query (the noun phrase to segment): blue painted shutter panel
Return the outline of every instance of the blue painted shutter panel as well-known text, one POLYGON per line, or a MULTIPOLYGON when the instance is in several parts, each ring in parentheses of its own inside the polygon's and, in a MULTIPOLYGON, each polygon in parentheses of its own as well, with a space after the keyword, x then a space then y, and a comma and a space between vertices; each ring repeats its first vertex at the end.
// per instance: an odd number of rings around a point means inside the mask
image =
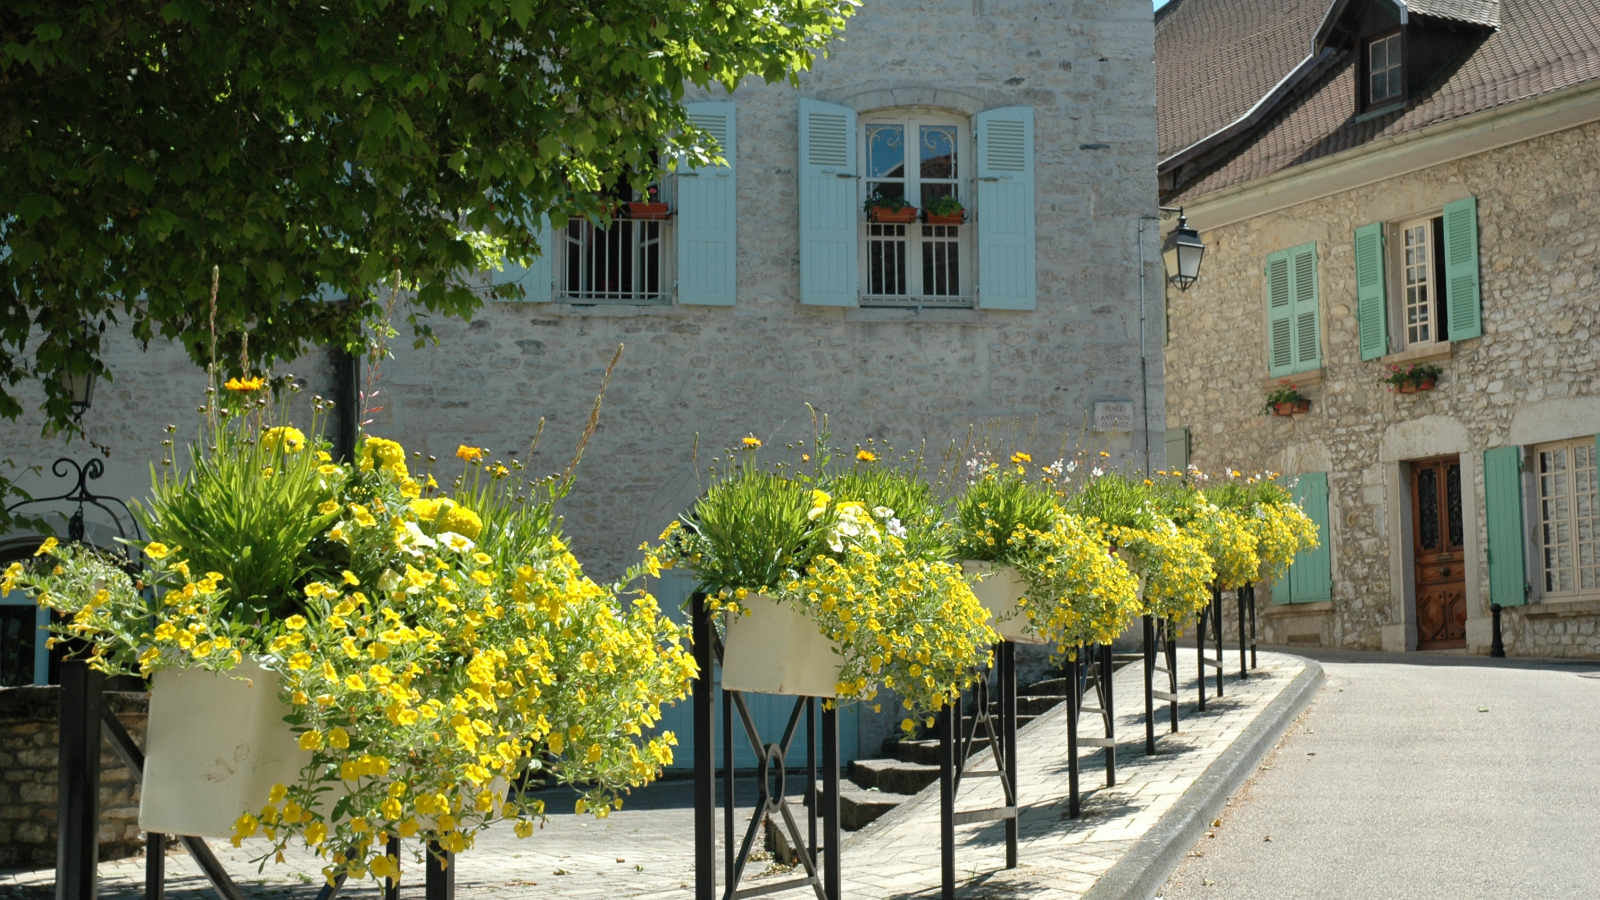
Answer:
POLYGON ((858 186, 856 164, 856 112, 848 107, 802 98, 799 105, 800 251, 800 284, 802 305, 853 306, 858 305, 858 186))
POLYGON ((1295 500, 1317 528, 1318 547, 1297 554, 1291 564, 1288 577, 1290 582, 1290 603, 1331 601, 1331 585, 1331 552, 1329 530, 1329 511, 1327 473, 1306 473, 1299 476, 1294 491, 1295 500))
POLYGON ((1443 212, 1445 253, 1445 275, 1447 295, 1449 339, 1455 341, 1479 337, 1482 333, 1476 198, 1471 197, 1445 205, 1443 212))
POLYGON ((1525 604, 1527 589, 1524 552, 1525 547, 1523 509, 1521 490, 1521 448, 1513 446, 1490 449, 1484 452, 1485 514, 1487 527, 1490 600, 1504 607, 1519 606, 1525 604))
POLYGON ((728 165, 680 169, 676 181, 677 197, 676 224, 678 303, 684 305, 734 305, 736 297, 736 115, 734 102, 704 102, 687 104, 688 117, 697 126, 714 137, 728 165))
POLYGON ((1294 317, 1294 371, 1299 372, 1319 368, 1321 360, 1320 353, 1319 293, 1316 268, 1317 258, 1316 243, 1310 243, 1293 249, 1290 253, 1293 273, 1294 317))
POLYGON ((530 264, 525 267, 509 259, 504 261, 502 270, 490 272, 491 285, 518 284, 525 290, 523 300, 529 302, 550 302, 553 298, 552 260, 556 252, 555 235, 547 216, 542 216, 537 238, 542 254, 529 260, 530 264))
POLYGON ((1281 251, 1268 256, 1265 272, 1267 292, 1267 316, 1269 373, 1274 376, 1286 375, 1294 372, 1293 311, 1293 298, 1291 290, 1291 265, 1289 252, 1281 251))
POLYGON ((980 112, 974 119, 976 137, 978 190, 975 222, 978 244, 977 299, 980 309, 1034 310, 1037 302, 1036 243, 1034 159, 1034 110, 1030 107, 1007 107, 980 112))
POLYGON ((1384 231, 1382 223, 1374 223, 1355 230, 1354 247, 1357 293, 1358 328, 1362 361, 1376 359, 1388 354, 1386 285, 1384 266, 1384 231))

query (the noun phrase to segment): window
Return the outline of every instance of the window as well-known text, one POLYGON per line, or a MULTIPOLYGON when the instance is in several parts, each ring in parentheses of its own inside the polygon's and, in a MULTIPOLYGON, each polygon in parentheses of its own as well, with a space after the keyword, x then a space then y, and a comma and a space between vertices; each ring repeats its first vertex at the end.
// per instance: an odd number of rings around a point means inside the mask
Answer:
POLYGON ((1395 311, 1399 319, 1397 333, 1402 336, 1403 345, 1397 349, 1447 340, 1448 330, 1442 266, 1443 256, 1443 229, 1441 215, 1405 222, 1398 227, 1399 237, 1395 244, 1397 252, 1394 269, 1398 283, 1397 295, 1402 299, 1395 311))
MULTIPOLYGON (((872 116, 862 124, 863 202, 870 199, 895 199, 922 210, 940 198, 953 198, 966 204, 961 189, 962 178, 970 178, 966 143, 971 129, 962 121, 929 113, 916 116, 872 116)), ((881 223, 864 221, 862 305, 971 306, 968 224, 881 223)))
POLYGON ((617 189, 617 197, 625 203, 608 228, 587 220, 572 220, 561 235, 556 260, 555 283, 559 297, 569 302, 584 304, 612 303, 646 305, 671 303, 670 281, 664 266, 671 255, 665 248, 670 232, 670 219, 633 216, 627 209, 626 201, 642 202, 659 198, 659 191, 653 187, 649 196, 636 196, 625 184, 617 189))
POLYGON ((1374 223, 1355 229, 1353 246, 1361 359, 1372 360, 1413 347, 1480 337, 1482 333, 1476 198, 1470 197, 1444 205, 1441 212, 1394 223, 1374 223))
POLYGON ((1387 36, 1371 40, 1368 45, 1368 106, 1376 106, 1388 101, 1400 98, 1402 94, 1402 35, 1398 32, 1387 36))
POLYGON ((1600 590, 1600 490, 1597 486, 1596 441, 1592 436, 1576 440, 1535 447, 1535 471, 1537 486, 1540 564, 1544 593, 1548 595, 1600 590))

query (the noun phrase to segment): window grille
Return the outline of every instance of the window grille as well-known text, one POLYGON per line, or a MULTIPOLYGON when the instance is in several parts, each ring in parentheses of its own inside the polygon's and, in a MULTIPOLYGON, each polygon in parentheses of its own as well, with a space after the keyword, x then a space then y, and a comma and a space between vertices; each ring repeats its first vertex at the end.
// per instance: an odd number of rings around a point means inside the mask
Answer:
MULTIPOLYGON (((865 257, 862 304, 869 306, 971 306, 970 290, 963 291, 963 259, 971 226, 955 225, 867 223, 865 227, 865 257)), ((965 126, 944 122, 909 119, 867 122, 862 126, 865 198, 899 199, 922 210, 941 197, 961 198, 961 157, 964 153, 965 126)))
POLYGON ((669 222, 660 220, 641 220, 617 218, 606 229, 586 220, 570 222, 564 234, 564 252, 561 256, 562 270, 556 278, 563 299, 576 303, 666 304, 672 302, 664 266, 668 255, 664 251, 669 222))

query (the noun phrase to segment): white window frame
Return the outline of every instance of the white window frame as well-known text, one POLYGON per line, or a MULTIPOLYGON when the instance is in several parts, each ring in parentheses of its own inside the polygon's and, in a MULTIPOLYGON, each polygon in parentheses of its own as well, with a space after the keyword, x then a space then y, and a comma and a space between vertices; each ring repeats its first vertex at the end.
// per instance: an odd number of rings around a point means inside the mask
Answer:
MULTIPOLYGON (((675 303, 676 255, 674 219, 630 219, 620 209, 608 229, 601 229, 597 223, 577 219, 571 220, 565 228, 551 229, 551 270, 555 300, 570 305, 670 306, 675 303), (594 277, 596 270, 612 271, 609 246, 591 252, 589 259, 595 263, 588 272, 579 270, 576 287, 570 279, 574 248, 582 261, 586 247, 593 247, 597 234, 607 234, 619 228, 628 229, 625 252, 629 253, 628 271, 634 285, 628 288, 608 282, 602 284, 594 277), (640 281, 646 276, 638 270, 642 244, 655 243, 656 268, 655 291, 646 291, 640 281)), ((676 199, 671 193, 673 178, 657 182, 660 200, 668 203, 672 216, 676 215, 676 199)))
POLYGON ((1597 450, 1594 435, 1535 445, 1532 449, 1533 494, 1535 570, 1541 599, 1561 601, 1600 596, 1600 483, 1600 471, 1596 470, 1597 450), (1570 562, 1566 566, 1550 564, 1552 527, 1558 537, 1562 526, 1566 527, 1566 540, 1556 543, 1568 545, 1570 562), (1565 454, 1564 487, 1558 470, 1545 471, 1547 454, 1565 454), (1571 577, 1570 587, 1563 587, 1559 580, 1553 588, 1549 578, 1564 571, 1571 577), (1563 498, 1567 501, 1565 515, 1546 505, 1563 498), (1579 514, 1585 510, 1579 491, 1587 493, 1587 516, 1579 514), (1584 524, 1589 528, 1587 542, 1580 538, 1584 524), (1589 464, 1580 470, 1577 463, 1578 458, 1586 458, 1589 464), (1587 587, 1583 581, 1585 568, 1590 580, 1587 587), (1591 563, 1583 565, 1585 548, 1591 563))
POLYGON ((975 182, 976 152, 972 119, 925 108, 899 108, 860 114, 856 134, 859 168, 857 208, 861 210, 858 248, 859 304, 863 308, 888 307, 971 308, 975 307, 976 265, 975 182), (923 126, 957 126, 956 195, 966 210, 966 222, 959 226, 933 226, 919 220, 904 226, 873 225, 862 208, 869 195, 869 182, 882 179, 871 179, 867 138, 870 126, 897 125, 905 128, 907 147, 905 184, 907 201, 921 209, 919 156, 913 154, 923 126), (875 230, 904 229, 907 281, 922 289, 894 295, 871 294, 873 244, 882 239, 875 230), (928 294, 922 281, 923 240, 945 242, 945 231, 958 228, 956 254, 958 285, 956 294, 928 294))
POLYGON ((1445 285, 1442 240, 1439 235, 1442 224, 1442 211, 1437 209, 1424 214, 1388 223, 1385 236, 1386 315, 1389 321, 1390 353, 1425 346, 1447 347, 1451 342, 1448 335, 1447 300, 1443 293, 1445 285), (1407 281, 1407 251, 1406 240, 1409 229, 1427 227, 1429 314, 1429 337, 1424 340, 1412 340, 1409 318, 1410 298, 1407 281))

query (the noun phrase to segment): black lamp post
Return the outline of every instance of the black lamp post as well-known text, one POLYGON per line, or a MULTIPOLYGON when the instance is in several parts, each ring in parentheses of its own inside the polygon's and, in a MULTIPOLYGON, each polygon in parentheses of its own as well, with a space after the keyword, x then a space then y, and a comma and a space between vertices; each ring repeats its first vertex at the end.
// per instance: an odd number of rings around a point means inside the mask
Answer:
POLYGON ((1162 250, 1169 276, 1169 282, 1176 286, 1182 291, 1186 291, 1197 279, 1206 248, 1197 231, 1187 225, 1186 218, 1180 209, 1178 225, 1167 237, 1162 250))

